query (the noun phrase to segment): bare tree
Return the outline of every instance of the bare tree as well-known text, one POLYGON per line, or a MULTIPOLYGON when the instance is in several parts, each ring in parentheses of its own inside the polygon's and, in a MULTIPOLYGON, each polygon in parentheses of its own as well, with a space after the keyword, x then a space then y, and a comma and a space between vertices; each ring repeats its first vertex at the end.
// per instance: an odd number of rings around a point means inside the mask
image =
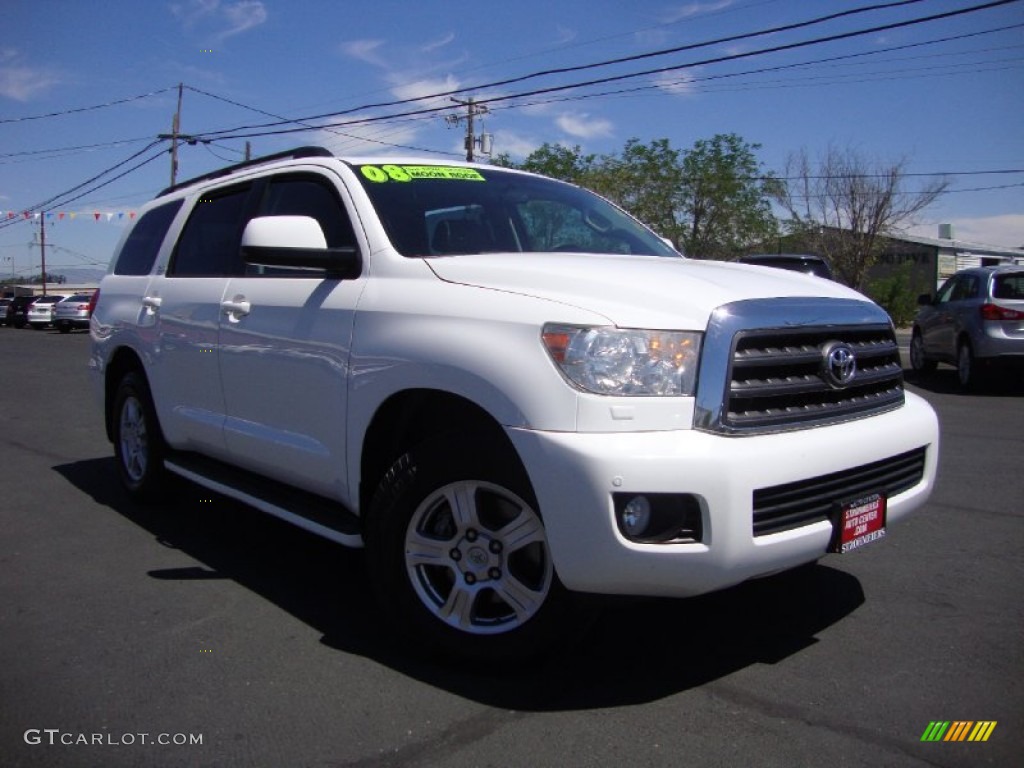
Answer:
POLYGON ((925 180, 916 191, 905 191, 907 160, 903 158, 893 161, 868 159, 855 150, 830 147, 814 164, 805 150, 789 155, 785 171, 786 182, 779 187, 776 198, 792 218, 786 223, 790 233, 809 248, 829 259, 841 280, 855 289, 863 289, 870 267, 876 263, 884 248, 886 235, 897 235, 907 226, 947 188, 949 182, 940 176, 925 180))

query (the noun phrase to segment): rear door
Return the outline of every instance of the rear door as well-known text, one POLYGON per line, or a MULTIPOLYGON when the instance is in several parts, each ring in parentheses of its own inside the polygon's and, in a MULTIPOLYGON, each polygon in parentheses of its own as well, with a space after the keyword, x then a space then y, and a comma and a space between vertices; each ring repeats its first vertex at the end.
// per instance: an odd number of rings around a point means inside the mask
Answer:
POLYGON ((218 361, 218 341, 221 306, 230 276, 239 270, 238 258, 242 229, 255 187, 250 182, 201 194, 183 228, 165 274, 153 277, 143 301, 144 308, 154 316, 154 360, 149 369, 159 416, 166 438, 177 448, 195 450, 218 457, 227 457, 223 436, 225 406, 218 361))

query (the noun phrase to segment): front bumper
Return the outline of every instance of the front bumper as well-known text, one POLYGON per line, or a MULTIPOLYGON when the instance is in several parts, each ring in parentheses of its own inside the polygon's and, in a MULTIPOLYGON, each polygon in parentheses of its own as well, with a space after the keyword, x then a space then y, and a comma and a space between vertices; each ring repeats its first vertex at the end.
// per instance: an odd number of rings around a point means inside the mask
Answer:
POLYGON ((753 536, 753 491, 847 470, 926 447, 924 476, 917 485, 888 499, 889 526, 926 501, 933 488, 938 457, 939 436, 936 415, 924 400, 907 392, 905 405, 897 410, 856 421, 811 429, 744 437, 729 437, 693 430, 622 433, 559 433, 510 428, 509 434, 530 475, 545 524, 555 567, 563 583, 572 590, 609 594, 684 596, 701 594, 817 560, 826 554, 833 526, 825 520, 782 532, 753 536), (690 493, 700 498, 704 532, 700 543, 641 544, 627 540, 619 531, 614 518, 612 493, 690 493))

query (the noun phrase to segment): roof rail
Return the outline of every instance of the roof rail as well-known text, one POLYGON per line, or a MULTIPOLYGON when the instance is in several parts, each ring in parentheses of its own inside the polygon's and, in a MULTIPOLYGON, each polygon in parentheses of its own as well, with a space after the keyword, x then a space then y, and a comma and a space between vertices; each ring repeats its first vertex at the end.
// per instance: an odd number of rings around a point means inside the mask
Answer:
POLYGON ((310 157, 334 157, 333 153, 324 147, 316 146, 304 146, 268 155, 231 165, 175 184, 164 189, 159 193, 158 197, 189 186, 200 181, 216 179, 229 175, 241 169, 260 165, 281 159, 300 159, 310 157))

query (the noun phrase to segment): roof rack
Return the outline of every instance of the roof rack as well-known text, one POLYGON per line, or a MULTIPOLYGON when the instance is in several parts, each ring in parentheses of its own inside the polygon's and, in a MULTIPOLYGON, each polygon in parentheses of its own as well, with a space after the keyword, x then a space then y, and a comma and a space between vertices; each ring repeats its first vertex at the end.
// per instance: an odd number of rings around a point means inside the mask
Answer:
POLYGON ((316 146, 304 146, 268 155, 231 165, 175 184, 164 189, 159 193, 158 197, 189 186, 200 181, 216 179, 229 175, 241 169, 260 165, 278 160, 289 159, 299 159, 311 157, 334 157, 333 153, 324 147, 316 146))

